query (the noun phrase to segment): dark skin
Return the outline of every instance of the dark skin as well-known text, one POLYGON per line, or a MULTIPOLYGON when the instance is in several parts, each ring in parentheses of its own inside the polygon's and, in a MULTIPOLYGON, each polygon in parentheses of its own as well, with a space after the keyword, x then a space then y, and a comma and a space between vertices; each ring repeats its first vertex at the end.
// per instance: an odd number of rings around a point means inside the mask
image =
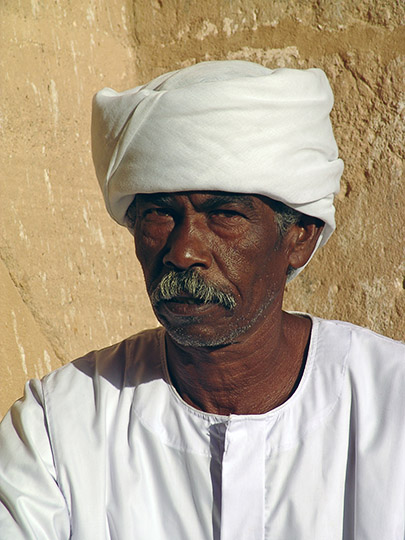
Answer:
POLYGON ((187 295, 181 295, 172 301, 159 302, 154 308, 157 317, 167 331, 166 340, 168 368, 175 388, 185 401, 198 409, 217 414, 262 414, 284 403, 294 390, 302 372, 311 330, 311 320, 281 311, 288 266, 299 268, 307 262, 315 246, 322 228, 314 219, 308 217, 292 227, 280 242, 272 208, 267 197, 203 191, 144 195, 138 195, 136 201, 135 241, 137 256, 142 266, 148 293, 152 293, 164 275, 171 270, 180 271, 193 268, 203 277, 234 297, 237 304, 231 310, 217 304, 199 304, 187 295))

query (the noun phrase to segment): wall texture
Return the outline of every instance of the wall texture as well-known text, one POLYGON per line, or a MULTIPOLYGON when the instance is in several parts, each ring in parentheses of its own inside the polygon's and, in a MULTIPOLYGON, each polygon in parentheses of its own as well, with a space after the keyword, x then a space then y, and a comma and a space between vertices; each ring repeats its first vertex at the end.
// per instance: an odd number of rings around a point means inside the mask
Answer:
POLYGON ((38 377, 93 348, 99 348, 156 323, 148 303, 130 235, 107 217, 92 167, 89 142, 90 104, 93 93, 105 85, 120 90, 139 84, 163 72, 209 59, 248 59, 273 67, 323 67, 330 79, 337 100, 333 114, 336 135, 346 167, 337 204, 338 232, 287 290, 285 307, 352 321, 399 339, 404 337, 405 296, 403 156, 403 136, 404 28, 405 7, 395 0, 339 0, 333 1, 237 0, 80 0, 4 0, 0 7, 0 68, 2 76, 0 111, 1 161, 0 196, 0 328, 3 345, 0 360, 0 416, 21 393, 26 378, 38 377))

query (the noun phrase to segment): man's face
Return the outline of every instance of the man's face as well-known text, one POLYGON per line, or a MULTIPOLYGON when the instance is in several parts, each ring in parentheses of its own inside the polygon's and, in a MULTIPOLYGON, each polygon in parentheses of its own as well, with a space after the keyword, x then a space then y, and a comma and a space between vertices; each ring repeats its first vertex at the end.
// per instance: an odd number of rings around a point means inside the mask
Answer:
POLYGON ((273 212, 265 197, 218 192, 180 192, 142 195, 136 196, 135 242, 137 256, 142 266, 148 291, 157 318, 176 342, 188 346, 219 346, 239 341, 263 322, 275 303, 281 307, 289 256, 279 240, 273 212))

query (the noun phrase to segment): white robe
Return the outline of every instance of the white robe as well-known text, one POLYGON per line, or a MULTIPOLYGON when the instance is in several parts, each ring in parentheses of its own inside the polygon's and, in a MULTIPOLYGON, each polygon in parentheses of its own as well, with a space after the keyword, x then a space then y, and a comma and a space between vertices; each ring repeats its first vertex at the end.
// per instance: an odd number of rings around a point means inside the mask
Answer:
POLYGON ((15 404, 0 426, 0 540, 78 540, 263 540, 405 540, 405 345, 349 324, 314 318, 306 369, 297 390, 284 404, 265 414, 223 416, 205 413, 186 405, 169 383, 165 362, 164 329, 147 331, 101 351, 93 352, 37 381, 27 383, 25 398, 15 404))

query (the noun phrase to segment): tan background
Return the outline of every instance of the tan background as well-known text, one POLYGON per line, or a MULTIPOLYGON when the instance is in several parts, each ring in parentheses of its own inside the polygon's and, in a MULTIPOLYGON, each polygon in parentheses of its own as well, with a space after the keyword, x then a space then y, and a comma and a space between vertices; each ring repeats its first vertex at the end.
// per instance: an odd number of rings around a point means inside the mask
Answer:
POLYGON ((395 0, 341 0, 327 1, 251 0, 235 1, 204 0, 3 0, 0 7, 0 54, 1 92, 0 108, 1 158, 0 329, 2 341, 0 364, 0 415, 21 395, 25 379, 40 376, 93 348, 105 346, 141 329, 156 324, 144 293, 141 273, 134 257, 131 236, 112 222, 106 214, 92 167, 89 140, 91 94, 106 85, 122 91, 166 71, 210 59, 246 59, 260 62, 269 67, 322 67, 329 76, 337 100, 333 116, 336 134, 346 166, 341 192, 337 200, 339 231, 300 277, 287 288, 286 308, 312 312, 323 317, 347 319, 398 339, 403 338, 405 309, 404 278, 404 193, 402 180, 403 114, 404 32, 400 25, 405 15, 403 4, 395 0))

